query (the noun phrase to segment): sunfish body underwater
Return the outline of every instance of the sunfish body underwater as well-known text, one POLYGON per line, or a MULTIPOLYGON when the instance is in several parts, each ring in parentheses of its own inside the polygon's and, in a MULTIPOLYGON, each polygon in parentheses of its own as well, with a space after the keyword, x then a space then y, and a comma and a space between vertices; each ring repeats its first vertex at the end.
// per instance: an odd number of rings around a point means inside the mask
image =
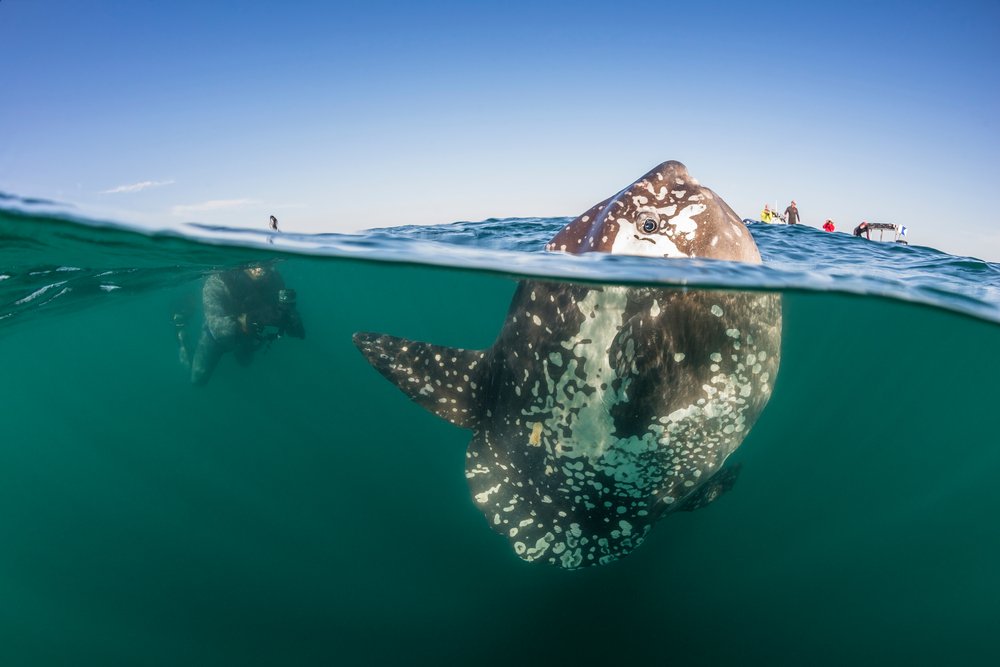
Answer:
MULTIPOLYGON (((722 465, 744 439, 769 398, 779 363, 781 328, 780 294, 615 286, 589 286, 543 281, 520 282, 497 341, 487 350, 456 349, 379 334, 355 333, 354 343, 377 370, 425 409, 474 433, 466 454, 466 475, 474 501, 495 531, 506 536, 518 557, 571 569, 606 563, 625 556, 641 544, 656 521, 672 511, 702 508, 732 486, 738 469, 722 465)), ((601 252, 668 257, 705 257, 760 263, 759 251, 741 220, 716 194, 698 184, 679 162, 666 162, 565 226, 546 247, 570 253, 601 252)))

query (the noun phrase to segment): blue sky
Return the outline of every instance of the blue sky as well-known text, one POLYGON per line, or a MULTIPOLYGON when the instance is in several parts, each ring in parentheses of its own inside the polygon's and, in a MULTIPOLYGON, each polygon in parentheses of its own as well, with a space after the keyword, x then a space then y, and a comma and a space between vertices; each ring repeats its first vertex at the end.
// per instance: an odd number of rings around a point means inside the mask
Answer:
POLYGON ((757 218, 764 201, 784 207, 794 197, 807 224, 818 226, 829 216, 846 232, 862 220, 908 224, 911 242, 995 261, 1000 260, 1000 234, 994 201, 1000 189, 1000 2, 683 3, 679 2, 326 3, 78 2, 0 0, 0 53, 5 91, 0 109, 0 191, 69 201, 82 212, 158 228, 194 221, 261 228, 273 212, 288 231, 321 232, 499 217, 577 215, 664 160, 677 158, 743 216, 757 218))

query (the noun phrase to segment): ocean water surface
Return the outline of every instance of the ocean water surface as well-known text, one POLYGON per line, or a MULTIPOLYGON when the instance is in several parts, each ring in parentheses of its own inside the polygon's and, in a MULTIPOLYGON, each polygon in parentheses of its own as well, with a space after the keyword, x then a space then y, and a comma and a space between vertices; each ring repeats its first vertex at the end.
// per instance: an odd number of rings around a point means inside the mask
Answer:
POLYGON ((804 227, 750 225, 766 264, 544 254, 540 248, 568 219, 522 219, 374 230, 362 235, 277 235, 194 226, 184 233, 155 235, 81 219, 8 197, 0 222, 0 664, 439 664, 446 660, 483 664, 993 664, 1000 658, 994 632, 1000 615, 999 442, 996 425, 1000 355, 1000 266, 921 247, 883 244, 804 227), (372 369, 351 341, 357 331, 375 331, 461 348, 488 348, 497 336, 520 279, 750 294, 781 294, 781 366, 765 409, 731 460, 742 468, 734 487, 704 509, 667 515, 632 554, 611 563, 572 571, 519 559, 472 502, 464 471, 470 433, 421 409, 372 369), (226 354, 205 386, 196 388, 179 360, 175 314, 183 315, 188 333, 201 327, 201 286, 212 273, 269 261, 295 291, 306 337, 276 339, 245 366, 226 354))

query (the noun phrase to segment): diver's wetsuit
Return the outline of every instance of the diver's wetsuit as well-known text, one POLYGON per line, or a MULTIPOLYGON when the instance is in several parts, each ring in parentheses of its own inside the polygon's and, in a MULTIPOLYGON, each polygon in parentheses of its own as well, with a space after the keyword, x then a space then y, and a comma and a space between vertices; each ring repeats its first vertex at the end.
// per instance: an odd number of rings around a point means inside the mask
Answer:
POLYGON ((254 279, 243 268, 209 276, 206 280, 202 292, 205 321, 191 365, 191 383, 198 385, 205 385, 222 355, 227 352, 233 352, 236 359, 241 365, 249 364, 255 352, 265 341, 260 332, 265 327, 276 327, 281 334, 304 339, 305 332, 294 304, 282 304, 279 300, 279 292, 284 289, 284 281, 276 270, 264 267, 262 276, 254 279))
POLYGON ((854 236, 859 237, 863 236, 869 240, 870 240, 870 230, 868 226, 864 224, 861 224, 856 227, 853 232, 854 236))
POLYGON ((786 217, 787 224, 792 225, 799 223, 799 213, 797 207, 791 205, 787 207, 784 213, 786 217))

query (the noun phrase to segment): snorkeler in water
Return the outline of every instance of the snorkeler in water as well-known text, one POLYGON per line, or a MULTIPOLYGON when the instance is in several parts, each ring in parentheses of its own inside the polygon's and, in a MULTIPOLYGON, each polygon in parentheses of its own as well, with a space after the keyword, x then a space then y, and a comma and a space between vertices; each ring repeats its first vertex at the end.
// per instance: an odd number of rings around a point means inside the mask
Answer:
POLYGON ((231 270, 211 275, 206 280, 202 290, 204 323, 193 357, 189 354, 184 335, 184 318, 178 315, 174 315, 182 363, 190 366, 191 382, 196 385, 203 385, 207 383, 218 362, 225 353, 232 352, 238 363, 245 366, 251 362, 256 351, 285 336, 305 338, 305 331, 296 306, 296 295, 294 290, 286 288, 283 279, 275 268, 265 265, 254 265, 246 268, 231 270))

